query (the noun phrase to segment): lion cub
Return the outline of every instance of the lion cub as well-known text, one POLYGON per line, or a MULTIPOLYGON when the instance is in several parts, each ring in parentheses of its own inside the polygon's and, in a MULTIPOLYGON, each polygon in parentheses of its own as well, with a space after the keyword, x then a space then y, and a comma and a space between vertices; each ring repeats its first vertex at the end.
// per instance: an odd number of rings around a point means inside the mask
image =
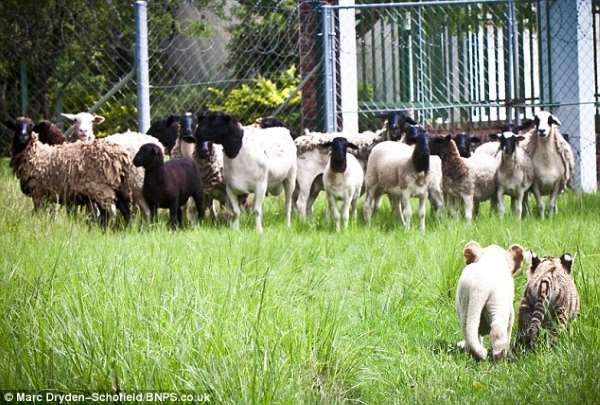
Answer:
POLYGON ((460 347, 482 360, 487 358, 487 351, 483 346, 482 335, 490 334, 492 350, 494 359, 501 359, 506 356, 509 348, 511 333, 514 317, 513 301, 514 297, 514 282, 513 277, 519 270, 524 258, 523 248, 518 245, 512 245, 507 251, 496 244, 483 248, 477 241, 470 241, 465 246, 463 252, 466 264, 458 281, 456 296, 456 309, 463 331, 465 340, 459 343, 460 347))

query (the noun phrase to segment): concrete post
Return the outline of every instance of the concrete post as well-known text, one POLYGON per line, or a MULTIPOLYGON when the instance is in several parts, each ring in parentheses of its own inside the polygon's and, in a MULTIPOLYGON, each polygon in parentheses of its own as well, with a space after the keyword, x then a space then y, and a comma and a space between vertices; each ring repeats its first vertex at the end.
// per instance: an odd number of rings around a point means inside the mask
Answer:
POLYGON ((561 120, 561 132, 569 134, 576 160, 575 186, 581 191, 594 192, 597 188, 596 159, 594 76, 594 58, 592 26, 593 21, 591 0, 555 1, 546 0, 541 2, 540 15, 540 26, 542 57, 542 102, 558 105, 550 110, 561 120))
POLYGON ((139 0, 135 2, 136 43, 136 51, 135 55, 136 59, 137 77, 137 93, 138 121, 139 131, 144 133, 150 128, 150 110, 149 87, 149 71, 148 40, 147 17, 147 2, 139 0))
MULTIPOLYGON (((339 23, 340 43, 339 47, 340 85, 340 96, 342 119, 342 132, 357 133, 359 128, 358 111, 357 59, 355 9, 353 8, 341 8, 339 11, 339 23)), ((354 6, 355 0, 339 0, 339 6, 354 6)))

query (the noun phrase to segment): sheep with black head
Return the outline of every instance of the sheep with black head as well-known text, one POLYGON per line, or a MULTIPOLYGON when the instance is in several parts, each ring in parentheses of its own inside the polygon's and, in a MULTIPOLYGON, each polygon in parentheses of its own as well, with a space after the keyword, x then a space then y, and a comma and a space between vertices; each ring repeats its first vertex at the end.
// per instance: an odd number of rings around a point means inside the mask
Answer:
POLYGON ((165 162, 161 146, 150 143, 142 146, 133 160, 134 165, 145 169, 143 189, 144 197, 150 209, 152 219, 156 218, 157 208, 168 208, 170 213, 170 222, 172 226, 182 225, 183 219, 183 209, 189 198, 193 198, 199 212, 203 212, 203 198, 199 171, 194 161, 188 158, 175 159, 165 162))
POLYGON ((325 168, 323 175, 323 185, 327 195, 329 206, 329 211, 335 222, 336 231, 340 231, 340 213, 337 204, 337 200, 342 200, 342 217, 344 230, 348 228, 349 217, 351 212, 356 218, 356 204, 361 192, 364 178, 363 169, 355 156, 347 152, 348 149, 358 149, 358 147, 343 137, 336 137, 330 142, 324 143, 321 147, 330 149, 330 159, 325 168))
POLYGON ((497 157, 499 164, 496 174, 497 200, 498 213, 502 217, 505 211, 503 198, 504 194, 511 196, 511 204, 514 215, 519 219, 522 217, 523 203, 528 191, 533 184, 534 176, 533 164, 531 158, 523 148, 518 144, 526 139, 523 135, 516 134, 511 131, 505 131, 500 134, 489 136, 493 139, 499 140, 500 152, 497 157))
POLYGON ((469 134, 463 132, 456 134, 453 138, 456 144, 459 151, 459 155, 465 158, 469 158, 472 153, 473 144, 482 142, 480 138, 476 136, 472 136, 469 134))
POLYGON ((282 127, 267 128, 243 127, 232 115, 221 112, 213 112, 199 116, 195 135, 197 143, 212 142, 222 145, 224 153, 223 160, 223 172, 227 196, 234 213, 233 228, 238 230, 241 210, 237 196, 254 193, 254 208, 257 232, 262 233, 262 205, 267 192, 276 195, 285 192, 285 219, 286 225, 291 226, 291 214, 292 194, 295 186, 297 169, 296 156, 296 146, 287 129, 282 127))

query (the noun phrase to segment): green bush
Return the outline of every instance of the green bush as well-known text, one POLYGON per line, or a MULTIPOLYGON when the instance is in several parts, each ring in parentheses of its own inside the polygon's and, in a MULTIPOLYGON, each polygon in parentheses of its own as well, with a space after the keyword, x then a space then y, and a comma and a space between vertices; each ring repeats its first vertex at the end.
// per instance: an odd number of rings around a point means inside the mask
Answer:
POLYGON ((276 73, 269 78, 260 76, 249 83, 245 83, 228 91, 212 87, 208 88, 215 100, 207 105, 209 109, 229 112, 244 124, 253 123, 257 118, 271 115, 283 104, 287 102, 286 106, 277 117, 293 129, 298 129, 300 125, 300 115, 301 91, 294 93, 300 83, 300 77, 294 64, 289 69, 276 73))

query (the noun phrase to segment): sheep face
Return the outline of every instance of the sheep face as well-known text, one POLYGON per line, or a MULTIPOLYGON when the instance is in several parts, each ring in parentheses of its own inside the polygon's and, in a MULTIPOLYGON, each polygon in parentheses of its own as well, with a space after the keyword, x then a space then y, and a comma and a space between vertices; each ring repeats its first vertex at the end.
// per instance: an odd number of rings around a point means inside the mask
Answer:
POLYGON ((476 136, 471 136, 465 133, 459 133, 453 137, 459 151, 460 156, 467 158, 471 156, 471 144, 476 143, 482 142, 480 138, 476 136))
POLYGON ((432 139, 431 144, 430 151, 432 155, 437 155, 443 159, 450 154, 450 143, 453 142, 451 134, 444 137, 437 137, 432 139))
POLYGON ((139 150, 135 156, 133 160, 133 164, 137 167, 143 167, 146 169, 150 169, 155 168, 163 164, 163 154, 159 146, 151 143, 149 143, 142 146, 139 150))
POLYGON ((327 142, 320 146, 332 149, 331 150, 330 161, 330 166, 332 171, 338 173, 345 173, 347 163, 346 158, 347 148, 357 149, 359 148, 355 144, 348 142, 346 138, 342 137, 335 137, 331 142, 327 142))
POLYGON ((387 118, 387 130, 390 140, 395 141, 400 140, 403 134, 406 133, 408 126, 413 126, 418 124, 415 120, 410 117, 406 111, 396 111, 388 113, 387 118))
POLYGON ((505 154, 510 156, 514 153, 516 149, 519 142, 524 140, 525 138, 522 136, 514 134, 512 131, 506 131, 496 136, 491 136, 491 138, 499 140, 500 144, 500 150, 505 154))
POLYGON ((147 132, 147 134, 157 138, 163 145, 169 154, 175 143, 180 131, 180 125, 181 117, 178 115, 169 115, 169 116, 153 123, 147 132))
POLYGON ((102 116, 85 112, 82 112, 77 114, 68 114, 62 113, 61 115, 65 118, 73 122, 73 138, 76 140, 80 140, 84 141, 91 140, 95 139, 93 128, 94 125, 98 125, 105 121, 105 118, 102 116))
POLYGON ((204 142, 200 142, 197 146, 197 153, 200 158, 205 159, 209 158, 210 152, 210 150, 212 143, 207 141, 202 141, 204 142))
POLYGON ((32 120, 27 117, 18 117, 15 122, 7 121, 4 123, 6 126, 14 131, 14 135, 13 142, 16 145, 24 145, 28 143, 31 137, 34 125, 32 120))
POLYGON ((191 112, 186 112, 182 118, 181 123, 181 137, 185 142, 192 143, 196 141, 194 134, 197 124, 196 118, 191 112))
POLYGON ((196 129, 195 135, 197 142, 211 141, 219 144, 223 144, 234 134, 241 138, 243 131, 238 122, 234 117, 227 113, 219 112, 209 112, 211 113, 203 114, 198 116, 198 125, 196 129))
POLYGON ((539 111, 536 115, 533 121, 535 125, 537 134, 541 138, 546 138, 550 133, 553 126, 559 127, 561 124, 560 120, 555 116, 548 112, 544 111, 539 111))

